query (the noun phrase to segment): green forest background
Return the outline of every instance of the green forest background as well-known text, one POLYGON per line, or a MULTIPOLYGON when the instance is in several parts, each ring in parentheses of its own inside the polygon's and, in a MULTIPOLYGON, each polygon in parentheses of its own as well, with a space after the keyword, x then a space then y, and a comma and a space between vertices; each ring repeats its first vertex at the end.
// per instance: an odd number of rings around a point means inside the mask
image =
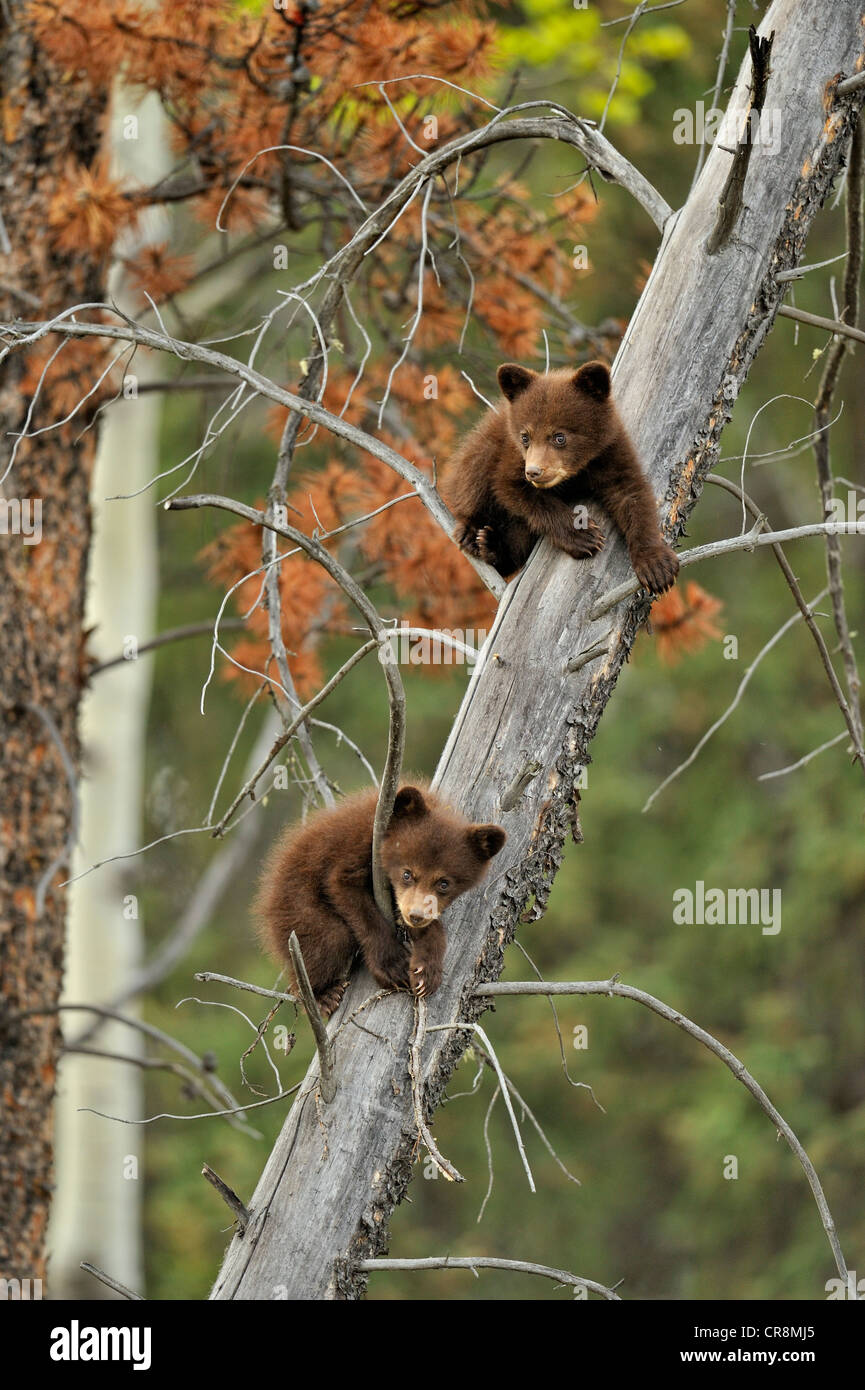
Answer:
MULTIPOLYGON (((619 971, 624 981, 655 994, 717 1035, 746 1063, 799 1135, 820 1173, 850 1266, 865 1269, 862 1155, 865 1150, 865 883, 862 848, 863 783, 841 743, 783 779, 757 781, 843 730, 807 631, 795 625, 759 667, 740 706, 692 767, 643 815, 644 800, 728 704, 750 661, 792 611, 792 598, 771 555, 766 551, 702 565, 688 574, 725 603, 719 627, 738 639, 738 660, 726 660, 717 641, 669 668, 643 634, 602 721, 582 802, 583 845, 569 845, 544 919, 520 930, 519 940, 547 979, 601 979, 619 971), (784 924, 774 937, 753 926, 680 926, 673 922, 673 893, 702 879, 708 886, 781 887, 784 924)), ((526 1123, 523 1128, 539 1191, 531 1196, 500 1100, 488 1125, 496 1179, 481 1223, 477 1219, 488 1181, 483 1129, 493 1079, 441 1108, 432 1127, 441 1148, 467 1178, 461 1187, 418 1174, 392 1223, 391 1255, 494 1254, 561 1266, 620 1289, 627 1299, 821 1299, 835 1268, 804 1173, 755 1102, 716 1059, 671 1025, 628 1000, 562 999, 557 1007, 569 1076, 595 1092, 568 1084, 549 1004, 541 999, 503 1001, 482 1020, 505 1068, 580 1186, 570 1181, 526 1123), (738 1157, 738 1179, 723 1178, 727 1155, 738 1157), (588 1048, 572 1046, 577 1025, 588 1027, 588 1048)), ((228 1240, 226 1210, 199 1173, 206 1161, 248 1199, 285 1115, 281 1103, 254 1113, 261 1141, 241 1136, 217 1119, 159 1122, 143 1131, 148 1298, 205 1298, 228 1240)), ((699 150, 673 142, 673 111, 710 101, 726 6, 722 0, 692 0, 636 26, 606 130, 675 207, 685 199, 699 150)), ((242 707, 232 686, 215 683, 203 722, 197 700, 210 656, 207 639, 165 647, 154 656, 145 841, 195 822, 203 813, 242 707)), ((625 27, 599 28, 599 20, 629 13, 631 6, 610 2, 581 12, 558 0, 491 7, 503 25, 501 91, 519 68, 518 100, 545 96, 599 117, 625 27)), ((270 986, 275 974, 254 943, 248 919, 257 866, 250 863, 183 964, 144 1001, 145 1018, 219 1058, 222 1078, 240 1092, 238 1061, 251 1036, 242 1021, 226 1010, 175 1003, 193 992, 248 1008, 250 996, 192 982, 193 971, 209 968, 270 986)), ((601 208, 586 234, 592 271, 576 277, 570 301, 584 323, 629 318, 658 243, 655 229, 625 192, 596 181, 601 208)), ((814 399, 826 336, 779 319, 724 433, 721 472, 735 479, 753 413, 779 393, 814 399)), ((162 523, 159 630, 213 616, 220 600, 196 555, 225 523, 211 512, 175 515, 162 523)), ((208 836, 190 836, 158 847, 133 863, 129 890, 139 894, 151 950, 170 931, 215 848, 208 836)), ((431 775, 466 686, 466 672, 404 669, 409 715, 406 767, 431 775)), ((373 1275, 370 1299, 538 1299, 571 1296, 542 1282, 504 1272, 373 1275)), ((207 464, 207 487, 252 500, 266 491, 275 458, 262 410, 246 413, 207 464)), ((820 517, 813 454, 801 448, 747 469, 747 485, 777 527, 820 517)), ((382 764, 386 726, 378 670, 364 663, 334 693, 325 712, 382 764)), ((837 399, 844 409, 832 435, 835 473, 863 480, 861 349, 845 365, 837 399)), ((761 414, 750 437, 750 455, 781 449, 813 428, 810 407, 783 397, 761 414)), ((181 392, 166 399, 162 457, 173 462, 196 446, 201 409, 181 392)), ((709 487, 688 528, 691 544, 735 533, 741 522, 734 500, 709 487)), ((805 539, 787 550, 807 598, 824 584, 823 542, 805 539)), ((843 251, 843 205, 819 216, 806 259, 824 260, 843 251)), ((562 186, 561 151, 551 142, 525 177, 538 200, 562 186)), ((466 343, 465 368, 487 395, 494 388, 495 346, 477 336, 466 343)), ((844 542, 851 626, 863 625, 862 542, 844 542)), ((360 764, 322 736, 319 755, 345 791, 360 785, 360 764)), ((799 306, 829 314, 831 268, 811 274, 795 291, 799 306)), ((257 857, 300 803, 293 792, 264 808, 257 857)), ((227 325, 273 298, 266 276, 222 307, 227 325)), ((179 1108, 176 1084, 159 1074, 148 1078, 147 1114, 179 1108)), ((294 1053, 278 1060, 286 1086, 302 1077, 310 1051, 302 1019, 294 1053)), ((526 978, 531 968, 514 945, 503 978, 526 978)), ((336 638, 324 649, 328 674, 354 644, 336 638)), ((477 1066, 467 1057, 449 1093, 470 1091, 477 1066)), ((734 35, 727 90, 748 41, 740 27, 734 35)), ((402 613, 398 594, 373 595, 387 616, 402 613)), ((739 24, 756 21, 765 8, 741 1, 739 24)), ((249 1072, 263 1086, 273 1079, 258 1055, 249 1072)), ((554 361, 567 359, 550 324, 554 361)), ((494 168, 515 156, 507 145, 494 168)))

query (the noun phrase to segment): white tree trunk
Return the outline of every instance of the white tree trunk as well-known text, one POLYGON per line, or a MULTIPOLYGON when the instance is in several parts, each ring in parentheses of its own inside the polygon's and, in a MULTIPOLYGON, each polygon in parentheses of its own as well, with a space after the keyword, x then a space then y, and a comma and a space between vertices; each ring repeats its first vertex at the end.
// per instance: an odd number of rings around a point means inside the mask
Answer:
MULTIPOLYGON (((770 329, 785 289, 775 275, 799 262, 811 222, 842 162, 862 90, 836 101, 826 86, 837 73, 851 75, 863 64, 860 0, 775 0, 759 30, 776 30, 766 109, 777 109, 779 138, 774 147, 755 146, 744 190, 745 209, 730 241, 714 256, 706 250, 731 158, 747 106, 751 64, 747 59, 733 93, 726 123, 685 208, 668 220, 658 258, 615 363, 615 386, 619 406, 660 497, 667 534, 679 533, 717 456, 720 435, 751 362, 770 329)), ((643 601, 626 600, 597 620, 590 617, 595 601, 630 575, 624 545, 610 536, 600 556, 578 565, 544 543, 508 589, 439 765, 435 785, 473 820, 502 820, 510 835, 483 894, 470 894, 451 910, 444 984, 429 1003, 429 1026, 474 1020, 484 1006, 471 988, 500 974, 503 949, 530 901, 535 915, 543 909, 575 811, 575 779, 647 607, 643 601), (502 799, 530 759, 539 769, 513 810, 502 811, 502 799), (602 638, 608 654, 569 673, 568 663, 602 638)), ((406 996, 391 996, 364 1012, 363 1029, 341 1025, 372 991, 368 975, 355 979, 328 1030, 335 1039, 337 1096, 326 1105, 314 1093, 318 1065, 314 1062, 255 1191, 245 1235, 234 1237, 212 1295, 215 1299, 352 1298, 364 1292, 367 1276, 354 1265, 386 1250, 388 1217, 407 1187, 417 1146, 408 1064, 414 1010, 406 996)), ((450 1031, 427 1033, 423 1056, 427 1111, 432 1111, 471 1034, 450 1031)))
MULTIPOLYGON (((58 1085, 56 1186, 49 1231, 49 1294, 58 1298, 111 1298, 111 1291, 78 1268, 83 1259, 91 1261, 128 1286, 141 1291, 141 1187, 144 1129, 115 1123, 81 1111, 83 1106, 132 1119, 141 1113, 142 1073, 135 1065, 74 1055, 63 1059, 58 1085)), ((152 393, 108 405, 101 433, 93 484, 94 539, 90 562, 87 625, 95 630, 91 645, 102 660, 115 656, 130 636, 139 643, 152 636, 158 586, 156 512, 152 491, 129 501, 104 501, 111 495, 136 491, 159 471, 160 394, 152 393)), ((83 778, 81 785, 80 839, 72 873, 140 844, 146 726, 153 661, 144 656, 96 675, 82 703, 83 778)), ((64 999, 69 1002, 107 1002, 118 994, 140 963, 142 936, 141 916, 124 915, 124 897, 134 891, 123 860, 83 879, 71 889, 64 999)), ((169 170, 163 111, 157 99, 147 98, 142 104, 120 87, 114 95, 112 129, 114 170, 144 183, 156 181, 169 170), (124 138, 123 121, 131 115, 138 119, 138 139, 124 138)), ((127 1055, 142 1055, 140 1034, 124 1026, 108 1022, 87 1045, 127 1055)), ((137 247, 165 238, 167 227, 163 213, 149 217, 121 252, 133 259, 137 247)), ((121 309, 137 312, 119 273, 113 277, 112 292, 121 309)), ((66 1040, 80 1033, 87 1015, 72 1013, 63 1018, 66 1040)), ((131 368, 141 382, 157 370, 139 354, 131 368)))

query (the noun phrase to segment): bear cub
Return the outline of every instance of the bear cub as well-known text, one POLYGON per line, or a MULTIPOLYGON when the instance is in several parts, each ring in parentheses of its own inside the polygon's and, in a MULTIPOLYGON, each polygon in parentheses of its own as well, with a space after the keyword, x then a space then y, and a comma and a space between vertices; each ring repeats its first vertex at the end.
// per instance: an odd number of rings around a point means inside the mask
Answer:
POLYGON ((287 970, 292 992, 297 989, 287 943, 295 930, 316 1000, 325 1018, 336 1009, 346 988, 353 961, 359 954, 380 986, 410 990, 420 998, 433 994, 440 985, 447 937, 439 916, 456 898, 479 883, 507 836, 496 824, 471 824, 425 788, 404 785, 397 794, 392 817, 382 843, 382 863, 390 883, 395 916, 408 939, 404 943, 381 913, 374 898, 371 862, 377 791, 364 791, 312 816, 304 825, 290 828, 277 843, 264 867, 254 909, 264 943, 287 970))
POLYGON ((578 559, 596 554, 604 544, 603 529, 574 507, 595 501, 607 512, 626 540, 633 569, 642 587, 658 595, 673 585, 680 564, 660 533, 656 500, 612 399, 610 372, 602 362, 592 361, 575 370, 564 368, 541 374, 515 364, 501 364, 496 375, 505 400, 503 411, 490 410, 464 441, 448 464, 442 492, 458 523, 455 537, 464 551, 493 565, 505 579, 524 565, 537 539, 547 537, 557 548, 578 559))

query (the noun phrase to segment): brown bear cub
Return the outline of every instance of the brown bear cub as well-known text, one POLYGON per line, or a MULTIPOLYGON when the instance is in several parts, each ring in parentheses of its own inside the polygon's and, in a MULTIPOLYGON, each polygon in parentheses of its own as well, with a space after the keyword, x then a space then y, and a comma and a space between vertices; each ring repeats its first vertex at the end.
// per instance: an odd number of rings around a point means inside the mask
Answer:
POLYGON ((255 905, 264 943, 287 969, 291 990, 297 988, 287 946, 292 930, 296 932, 315 997, 325 1018, 336 1009, 345 990, 353 961, 359 954, 377 982, 388 989, 409 989, 420 998, 434 993, 440 985, 447 937, 439 915, 459 896, 479 883, 507 836, 498 825, 469 823, 425 788, 404 785, 397 794, 392 817, 382 842, 382 864, 390 882, 395 916, 408 940, 403 942, 375 904, 371 866, 373 828, 377 797, 376 790, 362 792, 318 813, 301 826, 290 828, 276 845, 264 868, 255 905))
POLYGON ((501 364, 496 375, 506 401, 502 411, 490 410, 460 446, 448 465, 442 494, 458 521, 455 537, 464 551, 493 565, 506 579, 524 565, 536 541, 542 536, 576 559, 592 556, 602 548, 605 533, 587 515, 585 503, 598 502, 623 534, 636 576, 645 589, 660 595, 675 582, 679 561, 660 533, 656 500, 612 400, 610 370, 597 360, 575 370, 559 369, 540 374, 515 364, 501 364))

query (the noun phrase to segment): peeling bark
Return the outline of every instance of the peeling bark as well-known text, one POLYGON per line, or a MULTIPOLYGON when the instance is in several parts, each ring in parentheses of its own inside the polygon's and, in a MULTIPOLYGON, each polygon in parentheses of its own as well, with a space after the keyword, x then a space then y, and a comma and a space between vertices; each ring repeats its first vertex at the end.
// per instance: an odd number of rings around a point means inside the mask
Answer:
MULTIPOLYGON (((0 1278, 44 1278, 44 1238, 52 1181, 52 1106, 60 1034, 57 1016, 20 1017, 26 1010, 57 1004, 63 970, 65 893, 58 887, 68 863, 66 848, 74 818, 74 777, 78 764, 77 712, 82 684, 84 591, 90 532, 89 485, 96 443, 94 430, 78 438, 91 416, 82 411, 72 423, 24 444, 0 493, 0 503, 39 499, 42 507, 42 539, 28 546, 20 534, 0 534, 0 747, 0 1108, 0 1278)), ((104 268, 82 248, 74 254, 58 252, 48 231, 49 207, 72 162, 91 166, 101 145, 103 108, 81 73, 61 74, 47 65, 22 26, 22 0, 7 0, 0 11, 0 102, 4 139, 0 147, 0 207, 11 250, 0 258, 0 310, 7 321, 26 311, 49 317, 67 305, 104 296, 104 268)), ((53 365, 33 427, 61 418, 92 383, 103 350, 74 346, 53 365)), ((8 466, 13 436, 23 429, 31 396, 25 385, 28 360, 19 354, 6 365, 0 385, 0 477, 8 466)))

